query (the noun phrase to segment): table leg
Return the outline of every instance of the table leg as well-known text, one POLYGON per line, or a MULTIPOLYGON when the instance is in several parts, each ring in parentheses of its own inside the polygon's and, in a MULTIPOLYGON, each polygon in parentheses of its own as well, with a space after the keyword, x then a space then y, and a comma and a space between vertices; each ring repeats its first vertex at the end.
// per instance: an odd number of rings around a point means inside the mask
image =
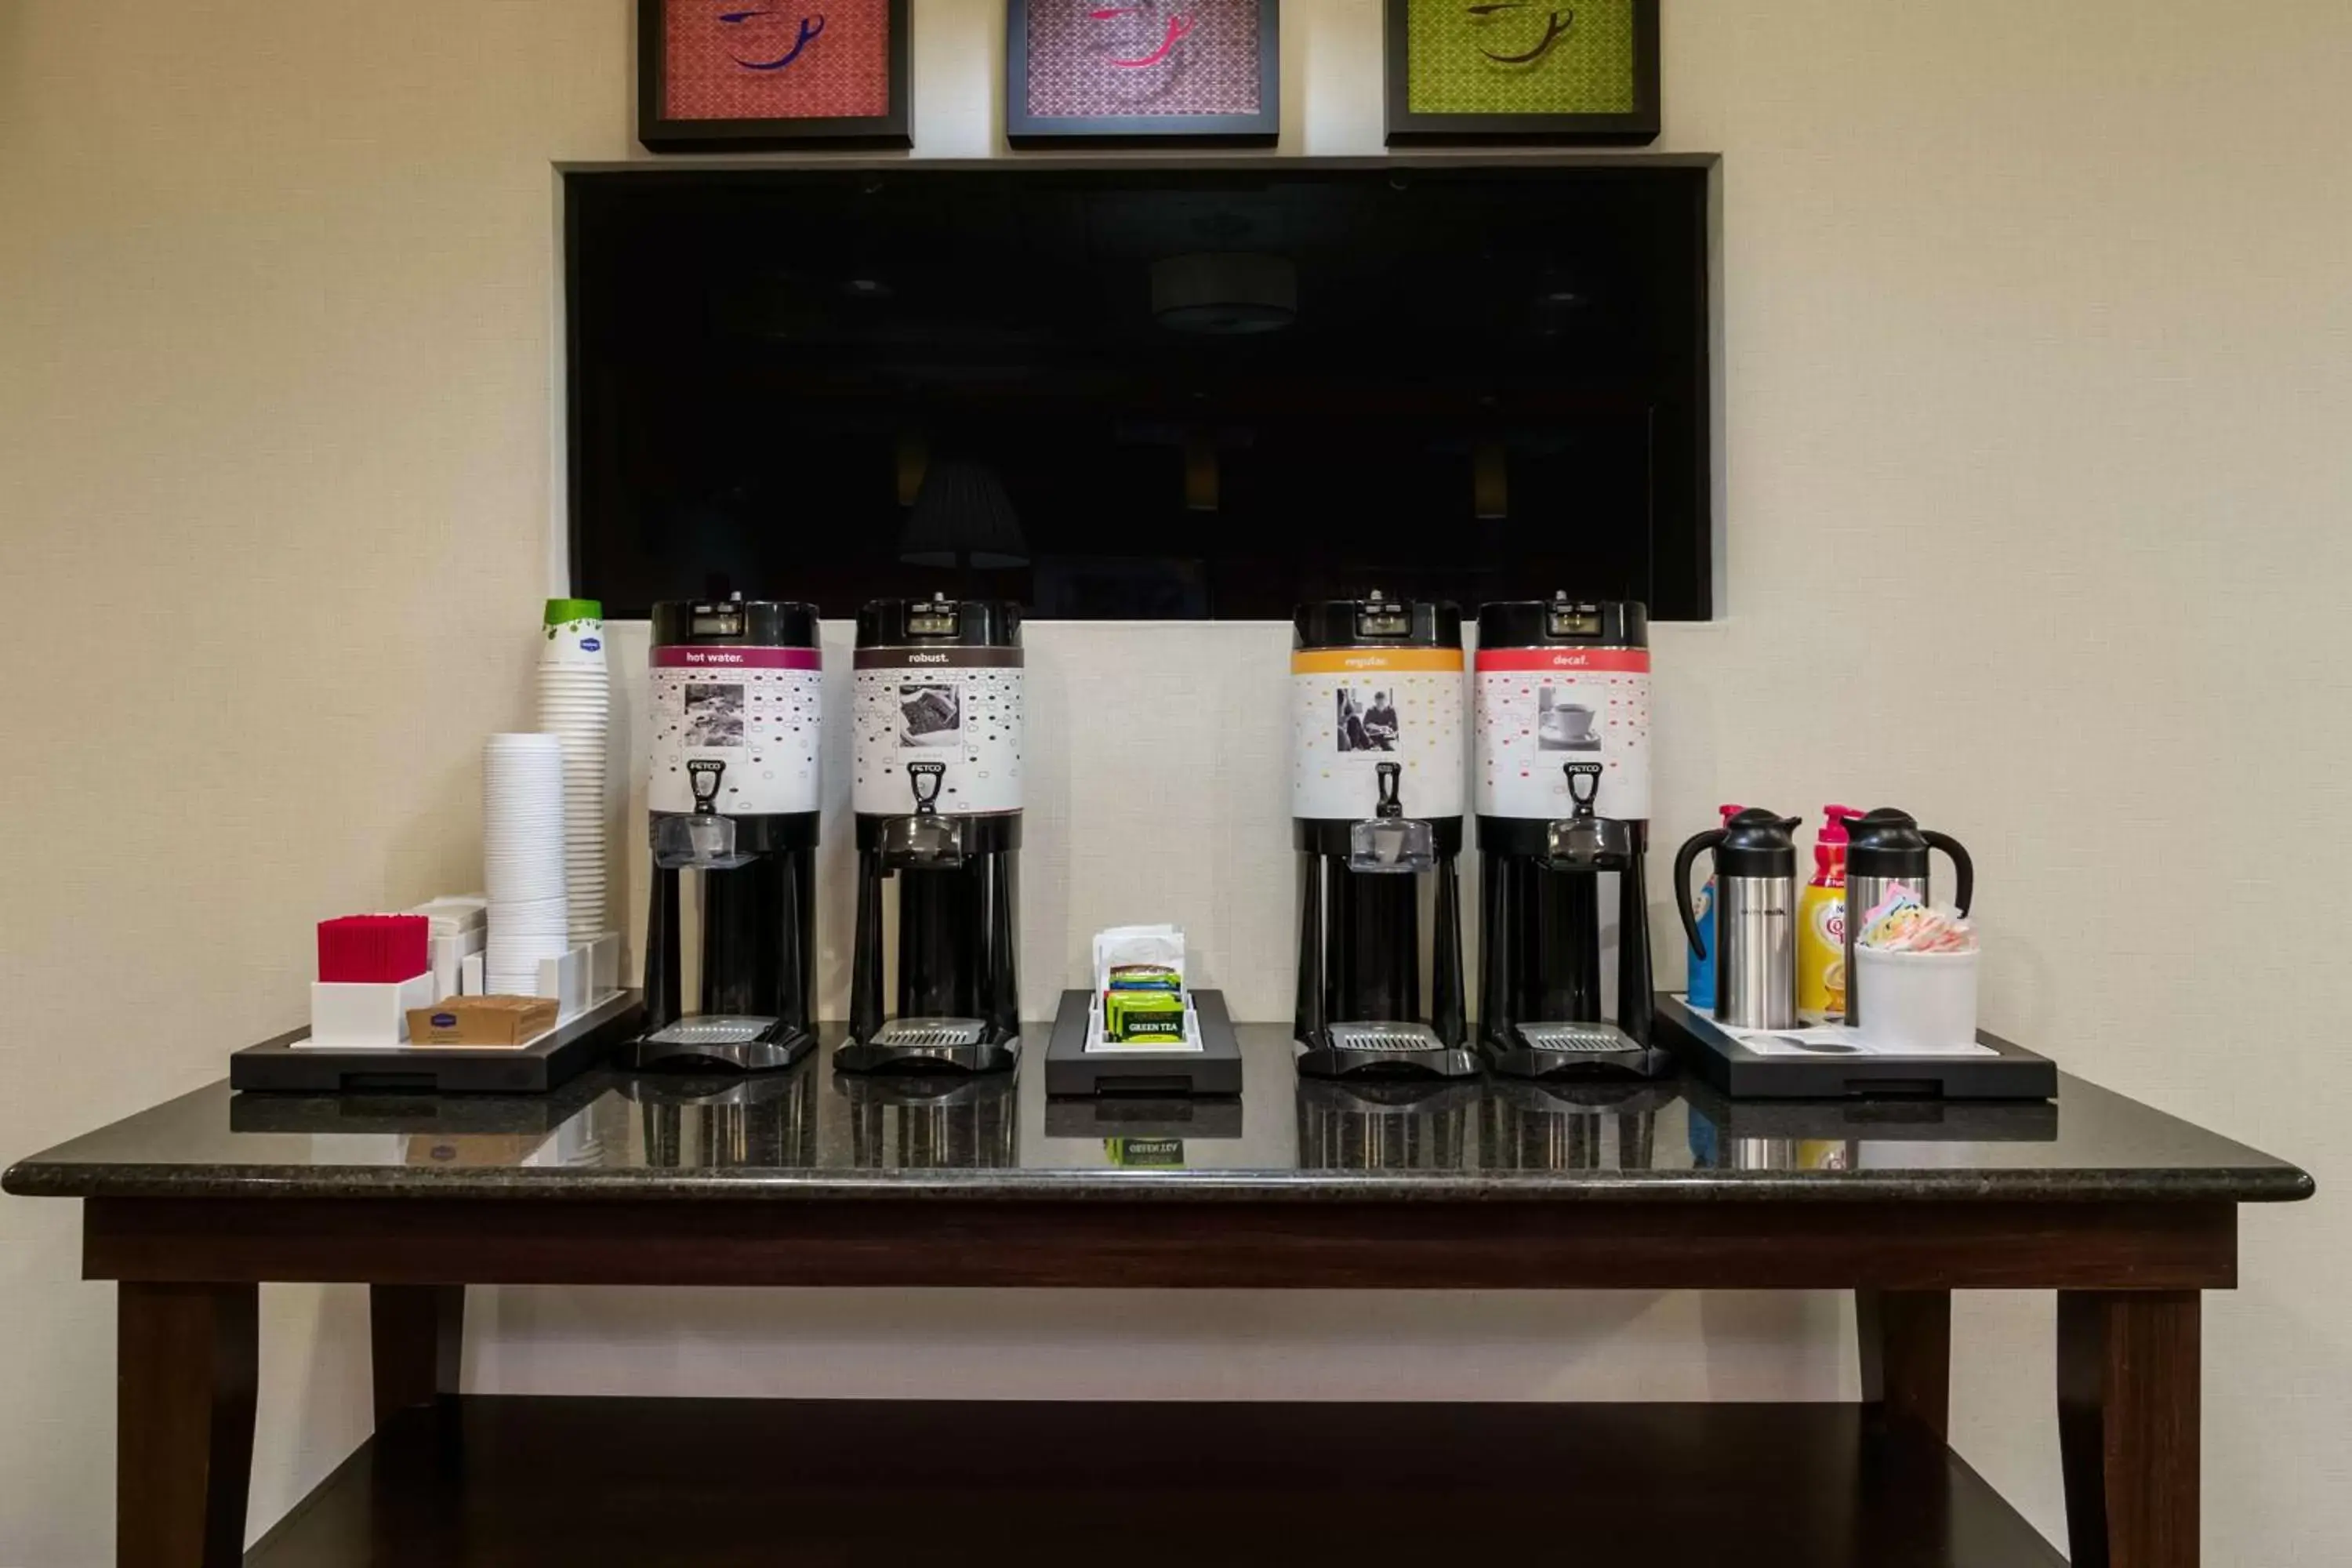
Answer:
POLYGON ((123 1282, 118 1286, 117 1563, 122 1568, 233 1568, 242 1561, 255 1417, 257 1352, 257 1288, 254 1285, 123 1282))
POLYGON ((433 1404, 458 1393, 465 1294, 463 1285, 404 1286, 375 1284, 370 1287, 371 1335, 374 1418, 379 1428, 397 1411, 433 1404))
POLYGON ((1885 1408, 1892 1415, 1918 1424, 1940 1439, 1948 1438, 1950 1376, 1950 1293, 1946 1290, 1858 1290, 1854 1292, 1864 1401, 1885 1408))
POLYGON ((2194 1292, 2061 1291, 2058 1298, 2057 1395, 2071 1560, 2075 1568, 2193 1568, 2200 1552, 2200 1296, 2194 1292))

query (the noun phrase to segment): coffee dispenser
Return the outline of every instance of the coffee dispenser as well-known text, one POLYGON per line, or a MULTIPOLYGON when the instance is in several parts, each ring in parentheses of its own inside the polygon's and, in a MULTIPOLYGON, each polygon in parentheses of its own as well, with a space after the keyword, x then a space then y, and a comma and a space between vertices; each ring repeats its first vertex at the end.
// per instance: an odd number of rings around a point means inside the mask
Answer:
POLYGON ((992 1071, 1014 1067, 1018 1050, 1015 866, 1023 823, 1024 664, 1018 606, 1003 601, 934 597, 868 603, 858 616, 855 658, 853 790, 858 873, 849 1040, 836 1052, 835 1066, 845 1072, 992 1071), (895 1016, 886 1003, 886 976, 895 970, 895 1016), (885 894, 896 884, 895 942, 885 894))
POLYGON ((1477 1071, 1465 1017, 1457 863, 1463 837, 1464 707, 1460 613, 1452 604, 1391 601, 1376 591, 1364 598, 1310 603, 1296 610, 1292 662, 1294 842, 1299 857, 1300 924, 1295 1021, 1298 1071, 1308 1076, 1470 1076, 1477 1071), (1420 885, 1424 876, 1434 882, 1426 954, 1420 885), (1430 1003, 1422 1006, 1424 965, 1430 1003))
POLYGON ((1714 854, 1716 997, 1713 1016, 1733 1028, 1787 1029, 1800 1026, 1796 997, 1797 885, 1794 834, 1801 819, 1779 816, 1763 808, 1748 808, 1730 816, 1721 827, 1694 836, 1681 847, 1675 862, 1675 896, 1684 926, 1696 953, 1709 955, 1690 896, 1690 870, 1701 852, 1714 854))
POLYGON ((651 873, 645 965, 646 1030, 618 1054, 625 1067, 758 1069, 785 1067, 811 1048, 814 929, 814 860, 818 836, 821 682, 816 610, 810 605, 736 598, 654 605, 650 668, 648 804, 651 873), (690 871, 697 884, 699 974, 689 974, 684 950, 682 879, 690 871))
POLYGON ((1849 837, 1843 941, 1847 992, 1843 1022, 1856 1026, 1862 1019, 1854 946, 1866 914, 1898 884, 1907 886, 1923 904, 1931 903, 1929 886, 1930 850, 1941 848, 1952 858, 1958 877, 1954 903, 1963 916, 1972 907, 1973 865, 1968 851, 1958 840, 1943 833, 1920 828, 1913 816, 1895 808, 1883 807, 1844 819, 1849 837))
POLYGON ((1651 1047, 1652 972, 1646 924, 1645 866, 1650 796, 1650 671, 1646 607, 1635 602, 1573 602, 1563 594, 1550 600, 1489 604, 1479 611, 1474 770, 1481 879, 1479 1042, 1494 1068, 1512 1077, 1592 1076, 1656 1078, 1673 1070, 1666 1054, 1651 1047), (1615 877, 1617 935, 1616 1023, 1602 1020, 1602 876, 1615 877))

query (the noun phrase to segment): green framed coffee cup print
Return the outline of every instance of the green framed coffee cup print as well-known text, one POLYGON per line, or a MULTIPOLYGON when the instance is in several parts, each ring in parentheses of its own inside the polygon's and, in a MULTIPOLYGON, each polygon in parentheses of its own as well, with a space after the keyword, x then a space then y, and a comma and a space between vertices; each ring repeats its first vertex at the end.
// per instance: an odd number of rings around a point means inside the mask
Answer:
POLYGON ((1391 145, 1492 143, 1622 145, 1652 142, 1660 130, 1659 0, 1386 0, 1387 142, 1391 145))

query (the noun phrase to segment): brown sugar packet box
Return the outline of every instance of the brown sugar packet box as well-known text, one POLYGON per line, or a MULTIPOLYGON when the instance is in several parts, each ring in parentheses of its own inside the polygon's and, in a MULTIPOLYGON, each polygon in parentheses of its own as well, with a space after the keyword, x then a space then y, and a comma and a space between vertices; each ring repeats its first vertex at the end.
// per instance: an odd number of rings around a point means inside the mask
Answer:
POLYGON ((448 1047, 510 1047, 522 1044, 549 1030, 556 1023, 556 1004, 554 999, 510 995, 446 997, 428 1007, 411 1010, 407 1015, 411 1046, 448 1047))

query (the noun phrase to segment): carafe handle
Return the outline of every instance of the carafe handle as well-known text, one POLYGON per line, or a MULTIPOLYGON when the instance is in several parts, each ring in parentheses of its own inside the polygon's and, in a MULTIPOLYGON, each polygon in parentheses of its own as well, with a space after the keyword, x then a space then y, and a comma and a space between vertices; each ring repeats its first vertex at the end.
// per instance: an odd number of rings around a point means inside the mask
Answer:
POLYGON ((1973 866, 1969 853, 1958 840, 1946 834, 1924 829, 1921 835, 1932 847, 1943 849, 1953 861, 1956 870, 1955 905, 1959 915, 1967 916, 1971 907, 1973 889, 1973 866))
POLYGON ((1676 854, 1674 873, 1676 903, 1683 924, 1696 956, 1703 959, 1708 956, 1705 942, 1699 931, 1691 897, 1689 875, 1692 867, 1700 853, 1720 845, 1727 836, 1725 830, 1718 828, 1696 835, 1682 845, 1676 854))

